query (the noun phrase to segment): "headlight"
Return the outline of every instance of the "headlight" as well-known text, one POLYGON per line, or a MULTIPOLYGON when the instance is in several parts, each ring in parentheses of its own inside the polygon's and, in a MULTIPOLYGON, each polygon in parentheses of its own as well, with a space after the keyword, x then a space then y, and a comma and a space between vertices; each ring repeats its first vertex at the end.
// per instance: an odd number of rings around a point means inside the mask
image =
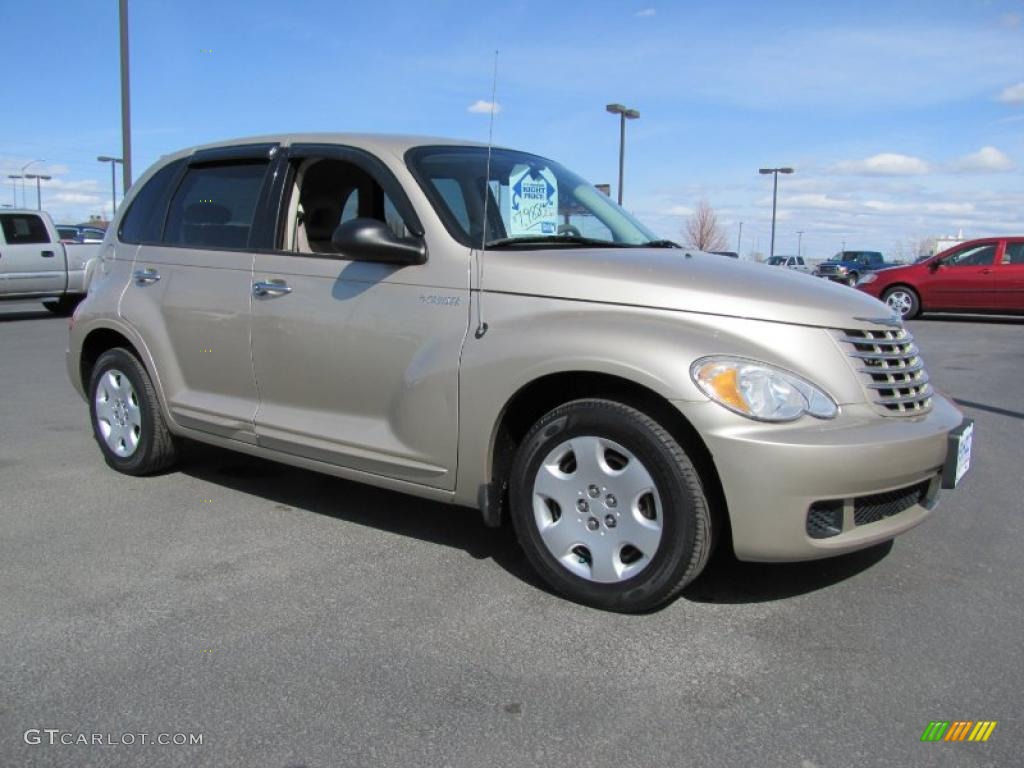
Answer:
POLYGON ((856 284, 858 285, 871 283, 877 280, 877 274, 871 272, 864 274, 859 277, 856 284))
POLYGON ((694 382, 710 398, 731 411, 755 420, 778 422, 793 421, 806 414, 823 419, 832 419, 838 414, 838 407, 831 397, 819 388, 799 376, 758 361, 724 356, 703 357, 693 363, 690 370, 694 382))

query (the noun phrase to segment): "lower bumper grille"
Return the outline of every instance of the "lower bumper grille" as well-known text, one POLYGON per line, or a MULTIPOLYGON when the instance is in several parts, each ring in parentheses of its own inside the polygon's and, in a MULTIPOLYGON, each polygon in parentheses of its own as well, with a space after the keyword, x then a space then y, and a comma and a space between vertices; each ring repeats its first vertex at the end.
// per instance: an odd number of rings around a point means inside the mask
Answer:
POLYGON ((810 505, 807 513, 805 529, 808 536, 813 539, 823 539, 833 537, 843 533, 844 523, 844 511, 847 505, 852 506, 852 527, 870 524, 901 513, 919 504, 930 507, 934 499, 931 490, 935 479, 929 479, 908 487, 849 499, 837 499, 817 501, 810 505))
POLYGON ((910 487, 854 499, 854 522, 857 526, 875 522, 900 513, 920 503, 926 498, 931 481, 926 481, 910 487))

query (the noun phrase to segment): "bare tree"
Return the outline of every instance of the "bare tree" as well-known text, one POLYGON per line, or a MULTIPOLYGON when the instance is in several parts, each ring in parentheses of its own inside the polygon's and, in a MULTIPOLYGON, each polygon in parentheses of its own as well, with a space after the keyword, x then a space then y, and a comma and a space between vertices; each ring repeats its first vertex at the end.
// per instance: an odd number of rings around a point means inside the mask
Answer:
POLYGON ((683 232, 688 246, 704 251, 721 251, 726 250, 728 242, 724 233, 720 227, 714 210, 706 200, 701 200, 687 222, 683 232))

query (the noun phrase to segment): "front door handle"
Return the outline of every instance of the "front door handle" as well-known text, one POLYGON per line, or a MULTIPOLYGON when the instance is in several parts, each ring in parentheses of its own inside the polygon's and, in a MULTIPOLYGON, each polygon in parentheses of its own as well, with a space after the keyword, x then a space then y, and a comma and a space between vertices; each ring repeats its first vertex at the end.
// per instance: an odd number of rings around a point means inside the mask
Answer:
POLYGON ((160 278, 159 273, 153 269, 142 269, 134 271, 133 276, 134 280, 140 285, 151 284, 157 282, 160 278))
POLYGON ((55 256, 54 251, 48 250, 45 250, 41 251, 41 256, 45 258, 51 258, 55 256))
POLYGON ((286 295, 293 290, 285 281, 276 279, 267 281, 257 281, 252 284, 253 295, 260 297, 267 296, 275 296, 286 295))
POLYGON ((986 275, 987 275, 991 274, 993 270, 990 268, 986 268, 982 270, 981 269, 981 274, 986 275))

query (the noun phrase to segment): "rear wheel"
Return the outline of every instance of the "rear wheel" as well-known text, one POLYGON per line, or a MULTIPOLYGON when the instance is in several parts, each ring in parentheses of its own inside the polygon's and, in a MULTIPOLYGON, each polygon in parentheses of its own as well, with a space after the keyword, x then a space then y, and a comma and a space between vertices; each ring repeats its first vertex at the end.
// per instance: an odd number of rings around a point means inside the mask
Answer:
POLYGON ((918 296, 915 291, 905 286, 895 286, 886 290, 883 294, 882 299, 887 305, 898 313, 905 320, 910 320, 919 314, 920 310, 920 301, 918 296))
POLYGON ((176 458, 175 445, 163 419, 156 393, 149 376, 139 360, 125 348, 114 348, 102 354, 97 360, 90 380, 89 395, 90 411, 94 435, 108 465, 120 472, 131 475, 145 475, 159 471, 173 464, 176 458))
POLYGON ((638 410, 609 400, 588 399, 570 402, 549 412, 535 424, 518 448, 510 476, 511 515, 520 542, 533 567, 554 589, 576 601, 604 609, 633 613, 657 607, 678 594, 705 566, 713 543, 710 512, 698 474, 682 447, 662 426, 638 410))

